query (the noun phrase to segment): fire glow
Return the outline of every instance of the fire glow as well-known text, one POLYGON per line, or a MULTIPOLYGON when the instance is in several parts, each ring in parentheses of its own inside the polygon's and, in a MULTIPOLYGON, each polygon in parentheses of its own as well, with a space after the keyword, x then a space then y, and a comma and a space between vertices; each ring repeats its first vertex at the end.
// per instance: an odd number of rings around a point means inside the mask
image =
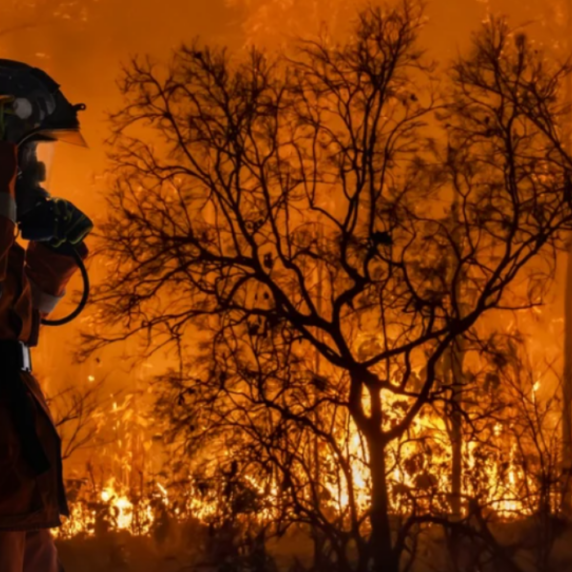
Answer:
MULTIPOLYGON (((156 481, 143 489, 133 490, 119 479, 110 478, 102 488, 89 491, 84 487, 76 500, 71 503, 71 516, 56 534, 62 538, 97 535, 100 530, 130 533, 135 536, 147 536, 165 515, 176 522, 195 521, 207 525, 216 520, 221 511, 221 494, 214 488, 207 494, 192 486, 182 491, 156 481)), ((412 432, 388 451, 388 457, 395 460, 390 476, 391 506, 393 514, 408 515, 412 496, 416 495, 416 502, 447 515, 451 486, 449 474, 452 451, 445 423, 439 415, 429 413, 419 417, 413 425, 412 432), (428 447, 428 434, 432 443, 428 447)), ((534 511, 535 501, 531 498, 541 494, 540 486, 532 474, 527 474, 519 461, 518 444, 511 436, 510 427, 497 422, 492 429, 493 443, 484 454, 484 445, 476 440, 463 442, 464 473, 462 492, 464 499, 475 498, 502 522, 529 516, 534 511), (528 497, 522 497, 526 489, 528 497)), ((349 456, 352 460, 351 471, 353 498, 363 515, 367 512, 371 496, 369 461, 359 433, 351 424, 349 440, 345 441, 340 433, 339 443, 349 442, 349 456)), ((265 509, 247 517, 261 524, 271 524, 277 517, 280 504, 280 485, 275 479, 265 482, 247 474, 244 480, 264 502, 265 509)), ((324 489, 324 506, 340 515, 345 514, 351 501, 343 471, 338 466, 336 479, 323 479, 320 483, 324 489)), ((540 399, 541 382, 536 380, 530 389, 529 398, 531 405, 540 399)), ((336 467, 333 457, 323 456, 318 463, 336 467)), ((211 460, 213 466, 221 460, 215 456, 211 460)), ((232 452, 227 452, 225 459, 232 459, 232 452)), ((551 498, 555 506, 559 499, 551 498)))

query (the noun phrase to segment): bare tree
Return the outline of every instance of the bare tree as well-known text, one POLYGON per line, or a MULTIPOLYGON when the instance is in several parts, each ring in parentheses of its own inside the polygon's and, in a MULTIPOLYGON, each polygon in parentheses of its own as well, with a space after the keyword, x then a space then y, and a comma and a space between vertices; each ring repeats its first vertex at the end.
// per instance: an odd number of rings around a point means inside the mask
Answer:
MULTIPOLYGON (((336 46, 324 41, 301 43, 297 58, 270 60, 254 50, 244 62, 233 59, 225 51, 196 46, 180 48, 168 70, 157 70, 147 61, 134 61, 124 73, 125 108, 115 115, 114 184, 102 245, 109 257, 109 277, 95 294, 104 330, 85 332, 86 352, 137 334, 146 336, 149 351, 174 346, 180 358, 179 382, 186 393, 207 386, 212 405, 221 396, 254 403, 268 430, 282 422, 282 457, 274 455, 277 466, 298 456, 300 471, 307 467, 297 434, 301 427, 319 436, 333 450, 344 447, 336 441, 334 426, 324 424, 305 400, 312 382, 328 388, 318 407, 338 409, 359 437, 369 481, 366 505, 349 508, 364 540, 355 569, 396 572, 411 546, 411 531, 434 516, 419 510, 430 505, 410 499, 408 513, 397 531, 393 530, 395 452, 435 401, 444 398, 438 364, 457 339, 483 336, 481 327, 500 313, 538 305, 553 267, 561 233, 570 227, 569 158, 558 135, 562 113, 557 94, 570 66, 553 67, 520 36, 513 36, 503 22, 492 21, 476 36, 472 53, 458 62, 445 81, 447 96, 436 99, 432 70, 425 66, 416 42, 423 15, 418 5, 407 1, 395 8, 368 10, 360 15, 353 37, 336 46), (322 355, 321 378, 303 373, 313 371, 314 349, 322 355), (315 272, 319 264, 323 279, 318 289, 315 272)), ((310 478, 301 496, 319 493, 310 478)), ((343 489, 353 486, 347 469, 341 476, 343 489)), ((342 449, 335 461, 353 460, 342 449)))

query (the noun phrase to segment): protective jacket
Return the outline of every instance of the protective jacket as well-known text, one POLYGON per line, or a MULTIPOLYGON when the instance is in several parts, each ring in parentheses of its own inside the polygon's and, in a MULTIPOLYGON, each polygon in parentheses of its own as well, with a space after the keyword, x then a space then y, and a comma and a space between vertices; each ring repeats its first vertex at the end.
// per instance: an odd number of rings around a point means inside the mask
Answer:
MULTIPOLYGON (((37 345, 41 317, 50 313, 64 294, 66 285, 77 269, 74 259, 58 253, 40 243, 30 242, 26 250, 17 243, 15 188, 17 172, 17 149, 12 143, 0 142, 0 530, 27 530, 57 527, 60 523, 60 516, 69 514, 63 485, 60 440, 41 388, 32 374, 15 365, 4 348, 12 346, 17 349, 20 341, 31 347, 37 345), (37 448, 29 447, 30 441, 37 448)), ((87 256, 87 250, 83 247, 82 256, 87 256)))

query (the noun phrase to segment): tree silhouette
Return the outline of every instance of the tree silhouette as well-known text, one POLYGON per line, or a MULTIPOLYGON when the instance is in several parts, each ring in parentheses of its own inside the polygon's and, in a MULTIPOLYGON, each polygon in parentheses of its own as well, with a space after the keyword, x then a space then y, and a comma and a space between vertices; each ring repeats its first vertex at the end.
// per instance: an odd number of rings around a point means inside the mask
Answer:
POLYGON ((106 400, 101 397, 101 388, 104 383, 100 382, 81 388, 70 385, 48 398, 49 404, 54 413, 54 423, 57 428, 62 440, 62 456, 64 460, 69 459, 78 450, 101 445, 102 441, 98 438, 100 430, 103 424, 104 414, 107 405, 106 400))
POLYGON ((481 325, 503 313, 539 305, 554 264, 561 233, 570 227, 569 159, 559 136, 559 88, 571 68, 553 66, 520 35, 514 36, 502 21, 490 21, 475 38, 473 52, 458 61, 446 78, 446 93, 437 98, 433 70, 425 65, 416 41, 422 18, 420 6, 407 1, 392 9, 370 9, 361 14, 352 37, 340 44, 316 41, 301 42, 296 57, 269 59, 254 49, 246 60, 233 59, 226 51, 196 45, 180 48, 167 70, 158 70, 148 61, 135 60, 124 72, 125 107, 114 116, 114 181, 101 243, 109 259, 107 280, 95 293, 99 325, 84 333, 86 353, 134 335, 142 335, 150 352, 171 346, 179 353, 179 371, 169 376, 172 417, 187 428, 189 441, 195 434, 264 434, 250 441, 264 447, 293 512, 322 527, 340 561, 353 541, 359 556, 352 569, 396 572, 407 553, 414 554, 414 531, 443 508, 430 477, 416 479, 417 494, 401 493, 392 475, 406 463, 399 451, 415 434, 415 425, 433 404, 450 397, 451 387, 439 382, 441 359, 456 340, 484 339, 481 325), (346 513, 333 515, 320 500, 322 485, 310 467, 308 451, 318 442, 347 496, 346 513), (358 503, 351 470, 360 458, 367 472, 366 505, 358 503), (395 499, 401 494, 407 513, 395 521, 395 499), (348 449, 350 431, 355 430, 360 451, 348 449), (315 351, 321 356, 320 371, 315 370, 315 351))

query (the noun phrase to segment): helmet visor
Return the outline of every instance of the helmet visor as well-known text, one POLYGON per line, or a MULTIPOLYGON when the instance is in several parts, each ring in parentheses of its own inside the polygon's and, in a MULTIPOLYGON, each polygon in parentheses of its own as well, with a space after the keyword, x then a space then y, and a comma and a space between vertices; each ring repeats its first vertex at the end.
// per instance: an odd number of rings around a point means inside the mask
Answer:
POLYGON ((73 129, 44 129, 37 133, 38 136, 48 139, 52 141, 57 141, 74 145, 84 147, 88 147, 87 143, 79 130, 73 129))
POLYGON ((49 191, 50 189, 53 170, 55 151, 55 143, 52 141, 40 141, 36 143, 35 152, 35 159, 39 167, 37 168, 38 176, 38 182, 45 190, 49 191))

